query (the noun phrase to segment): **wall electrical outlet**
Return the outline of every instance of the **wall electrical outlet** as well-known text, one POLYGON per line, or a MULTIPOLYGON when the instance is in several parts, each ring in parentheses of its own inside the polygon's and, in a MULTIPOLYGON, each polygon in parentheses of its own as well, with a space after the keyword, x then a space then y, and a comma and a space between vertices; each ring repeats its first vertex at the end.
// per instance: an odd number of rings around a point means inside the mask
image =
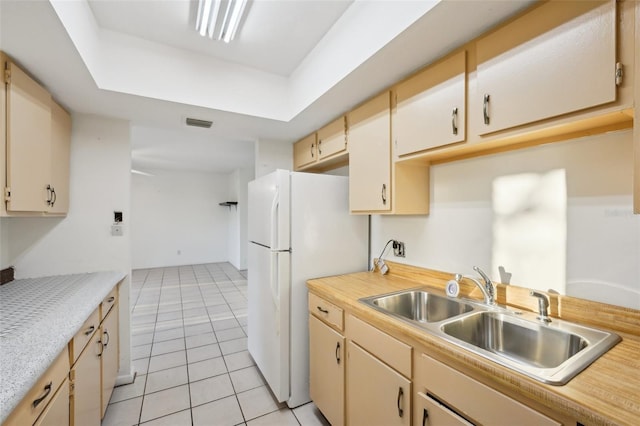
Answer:
POLYGON ((394 255, 397 257, 405 257, 405 246, 403 242, 395 241, 394 240, 393 245, 394 255))

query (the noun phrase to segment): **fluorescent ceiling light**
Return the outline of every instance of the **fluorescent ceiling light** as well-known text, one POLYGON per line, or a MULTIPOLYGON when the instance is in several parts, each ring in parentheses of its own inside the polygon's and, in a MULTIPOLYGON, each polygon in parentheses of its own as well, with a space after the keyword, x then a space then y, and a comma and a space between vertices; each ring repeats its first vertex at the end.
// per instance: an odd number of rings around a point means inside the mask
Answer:
POLYGON ((234 39, 244 12, 246 6, 247 0, 199 0, 196 24, 196 29, 200 35, 221 40, 227 43, 234 39))

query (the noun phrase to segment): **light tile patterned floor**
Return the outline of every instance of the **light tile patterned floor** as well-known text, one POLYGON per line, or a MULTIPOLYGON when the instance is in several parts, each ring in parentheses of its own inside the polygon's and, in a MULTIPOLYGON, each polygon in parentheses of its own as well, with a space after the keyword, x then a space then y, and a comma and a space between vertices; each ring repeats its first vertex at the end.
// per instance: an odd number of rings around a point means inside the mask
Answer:
POLYGON ((102 425, 107 426, 120 425, 169 426, 300 425, 304 426, 329 425, 312 403, 291 410, 274 399, 247 350, 247 290, 246 271, 238 271, 228 263, 211 264, 139 270, 133 270, 131 296, 132 359, 138 373, 135 383, 115 388, 102 425))

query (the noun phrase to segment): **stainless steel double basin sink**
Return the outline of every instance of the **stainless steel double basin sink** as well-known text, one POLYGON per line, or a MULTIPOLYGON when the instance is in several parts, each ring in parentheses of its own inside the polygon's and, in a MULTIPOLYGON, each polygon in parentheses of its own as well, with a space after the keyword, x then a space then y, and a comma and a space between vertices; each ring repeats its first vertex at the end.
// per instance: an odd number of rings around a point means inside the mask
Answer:
POLYGON ((535 314, 515 311, 470 300, 449 298, 430 293, 422 289, 414 289, 360 299, 361 302, 379 311, 396 318, 501 365, 519 372, 544 383, 555 385, 565 384, 621 340, 617 334, 575 324, 555 318, 549 324, 538 320, 535 314))

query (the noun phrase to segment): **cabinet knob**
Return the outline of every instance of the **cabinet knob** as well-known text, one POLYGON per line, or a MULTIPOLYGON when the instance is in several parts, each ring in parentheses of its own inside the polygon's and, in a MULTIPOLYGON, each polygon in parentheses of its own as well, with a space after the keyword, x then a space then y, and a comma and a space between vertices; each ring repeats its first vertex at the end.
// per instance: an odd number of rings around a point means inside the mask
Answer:
POLYGON ((489 110, 488 111, 489 105, 490 97, 489 93, 484 95, 483 104, 483 111, 484 123, 485 125, 489 125, 490 123, 489 110))
POLYGON ((52 382, 50 381, 49 383, 44 386, 44 394, 39 398, 33 401, 32 406, 34 408, 36 408, 43 400, 47 398, 47 397, 50 393, 52 388, 52 382))
POLYGON ((457 107, 452 109, 452 131, 453 135, 457 135, 458 134, 457 119, 458 112, 458 108, 457 107))

